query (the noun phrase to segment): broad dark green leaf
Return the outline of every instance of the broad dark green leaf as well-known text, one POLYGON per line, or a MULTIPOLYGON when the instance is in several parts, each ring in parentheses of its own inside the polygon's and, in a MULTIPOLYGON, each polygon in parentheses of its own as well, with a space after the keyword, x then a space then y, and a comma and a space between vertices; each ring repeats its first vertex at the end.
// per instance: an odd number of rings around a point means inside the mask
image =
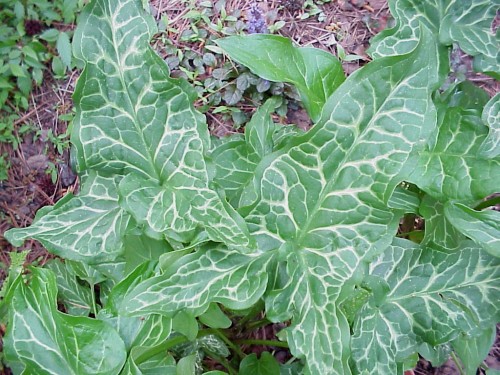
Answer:
POLYGON ((279 364, 275 358, 268 352, 263 352, 258 359, 256 354, 252 354, 246 357, 241 361, 239 371, 239 375, 278 375, 280 372, 280 368, 279 364))
POLYGON ((294 47, 289 39, 275 35, 254 34, 245 36, 233 36, 215 41, 231 58, 248 67, 257 75, 269 81, 290 83, 296 86, 309 116, 316 122, 319 118, 323 107, 329 97, 344 80, 344 74, 340 63, 334 56, 319 49, 294 47))
POLYGON ((84 317, 74 317, 57 311, 57 288, 55 276, 50 270, 33 268, 29 285, 25 285, 21 276, 17 279, 9 313, 9 323, 4 342, 4 350, 8 363, 13 363, 18 369, 21 364, 25 369, 23 373, 38 374, 72 374, 76 375, 93 374, 115 374, 119 372, 125 361, 126 355, 125 345, 120 337, 112 327, 101 321, 84 317))
POLYGON ((500 309, 498 302, 500 295, 500 261, 487 253, 471 242, 464 242, 459 252, 447 253, 416 245, 408 241, 397 239, 378 260, 370 264, 371 285, 374 293, 372 298, 360 311, 354 329, 352 344, 353 358, 359 374, 365 371, 369 374, 397 374, 398 363, 416 351, 421 343, 427 343, 433 347, 458 338, 463 333, 473 336, 478 336, 483 329, 490 328, 500 319, 500 309))

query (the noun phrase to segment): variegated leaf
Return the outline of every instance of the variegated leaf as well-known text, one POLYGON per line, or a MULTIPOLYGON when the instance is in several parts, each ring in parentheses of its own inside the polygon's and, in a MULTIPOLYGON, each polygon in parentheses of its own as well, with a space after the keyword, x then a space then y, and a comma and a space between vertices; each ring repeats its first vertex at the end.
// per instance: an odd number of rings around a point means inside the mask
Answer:
POLYGON ((498 79, 500 78, 500 32, 494 33, 492 30, 492 23, 500 9, 500 0, 455 0, 447 4, 446 13, 441 22, 441 26, 439 30, 440 41, 448 46, 458 42, 461 49, 471 56, 475 56, 474 63, 474 70, 491 74, 498 79))
POLYGON ((489 131, 488 135, 482 144, 479 151, 481 156, 488 158, 496 158, 500 156, 500 93, 498 93, 485 105, 482 116, 483 122, 489 127, 489 131))
POLYGON ((214 150, 211 155, 216 167, 216 173, 214 181, 222 187, 229 202, 237 209, 241 204, 240 199, 242 193, 249 185, 254 175, 257 166, 261 160, 275 150, 276 146, 273 137, 279 130, 278 125, 274 124, 272 120, 271 115, 278 103, 277 98, 272 98, 267 101, 256 111, 251 120, 245 127, 245 134, 244 138, 238 137, 228 141, 214 150))
POLYGON ((267 271, 269 264, 272 260, 272 255, 248 255, 232 250, 213 248, 215 249, 202 249, 192 254, 186 255, 173 264, 171 271, 148 279, 128 291, 120 310, 124 313, 135 316, 150 313, 155 313, 173 316, 178 310, 187 309, 195 315, 199 315, 205 312, 211 302, 218 302, 233 309, 240 310, 252 306, 264 293, 268 281, 267 271))
POLYGON ((448 203, 445 208, 444 212, 449 222, 458 230, 479 244, 493 256, 500 257, 500 212, 492 210, 476 211, 462 204, 456 203, 448 203))
POLYGON ((376 61, 355 73, 331 97, 325 106, 321 121, 302 137, 295 139, 282 151, 262 163, 253 182, 260 199, 245 216, 251 231, 257 238, 259 248, 265 251, 277 250, 281 260, 287 263, 288 281, 282 287, 267 294, 266 307, 269 318, 275 321, 292 318, 292 325, 287 331, 289 344, 294 355, 307 358, 307 369, 314 374, 348 374, 349 340, 349 328, 345 317, 338 307, 353 280, 360 276, 363 263, 389 245, 398 225, 399 217, 388 209, 386 203, 397 185, 404 177, 404 167, 411 153, 420 147, 435 127, 435 112, 430 96, 432 88, 439 84, 438 71, 428 68, 437 66, 436 43, 425 28, 422 40, 416 49, 408 55, 376 61))
POLYGON ((26 238, 33 238, 39 241, 51 252, 67 259, 80 261, 90 264, 97 263, 108 260, 113 261, 123 252, 123 237, 131 221, 131 216, 118 205, 117 184, 120 178, 104 177, 99 173, 92 172, 85 179, 83 188, 77 197, 69 194, 52 207, 47 207, 39 211, 30 227, 11 229, 5 233, 5 237, 15 246, 21 246, 26 238))
MULTIPOLYGON (((184 230, 184 223, 166 221, 159 225, 158 218, 149 216, 149 211, 137 210, 137 204, 143 197, 135 192, 127 183, 155 186, 155 196, 159 198, 152 211, 169 210, 174 196, 183 198, 188 205, 186 221, 210 229, 209 236, 212 240, 243 246, 250 244, 248 234, 242 220, 229 206, 225 206, 217 194, 209 188, 208 174, 204 156, 209 147, 209 135, 203 116, 193 108, 194 91, 185 81, 170 79, 167 64, 150 48, 149 41, 156 30, 154 20, 143 11, 139 0, 108 1, 92 1, 82 14, 75 35, 75 55, 86 62, 85 69, 79 79, 74 96, 77 112, 72 140, 77 149, 77 162, 79 170, 94 169, 103 173, 128 175, 121 185, 122 204, 140 223, 145 222, 153 228, 168 228, 172 231, 184 230)), ((161 217, 166 220, 171 219, 169 215, 161 217)))
POLYGON ((45 264, 45 268, 49 269, 55 274, 59 297, 62 301, 68 313, 72 315, 81 316, 88 316, 90 312, 94 302, 92 294, 94 292, 89 286, 81 285, 72 270, 71 266, 65 264, 58 259, 54 259, 45 264))
POLYGON ((447 253, 425 247, 420 247, 406 240, 396 240, 379 259, 370 265, 370 273, 373 297, 360 311, 354 329, 352 344, 353 358, 358 373, 377 374, 396 374, 399 363, 416 351, 421 343, 437 346, 455 339, 462 333, 477 335, 483 329, 488 328, 500 319, 500 310, 498 302, 500 295, 500 261, 488 254, 471 242, 464 242, 459 251, 447 253))
POLYGON ((425 233, 422 244, 426 246, 430 246, 448 251, 456 251, 465 237, 448 219, 445 215, 445 204, 428 195, 424 195, 418 212, 425 221, 425 233))
POLYGON ((85 375, 97 374, 108 375, 117 374, 124 364, 126 357, 125 345, 120 337, 112 327, 101 321, 85 317, 74 317, 57 311, 57 288, 54 274, 49 270, 37 268, 33 268, 31 280, 29 285, 25 285, 21 276, 17 279, 9 313, 9 323, 4 341, 4 352, 9 365, 20 370, 24 368, 24 373, 35 374, 50 374, 57 375, 64 374, 85 375))
POLYGON ((497 191, 500 184, 500 158, 489 159, 482 156, 480 150, 481 145, 486 138, 488 129, 482 122, 480 110, 483 99, 484 93, 481 89, 459 85, 446 95, 438 105, 441 121, 439 125, 439 132, 435 144, 428 147, 420 153, 417 167, 408 180, 436 199, 441 200, 453 200, 465 202, 473 202, 481 199, 497 191), (462 98, 459 93, 463 90, 467 90, 468 96, 462 98))
POLYGON ((419 27, 421 23, 428 27, 433 33, 440 36, 440 43, 449 46, 456 43, 466 52, 472 56, 476 56, 474 63, 475 70, 490 73, 498 77, 500 70, 499 34, 494 35, 490 27, 500 6, 500 0, 429 0, 425 1, 415 0, 390 0, 389 4, 392 14, 396 20, 396 27, 384 30, 373 38, 371 46, 368 51, 374 58, 405 53, 414 48, 418 41, 419 27))

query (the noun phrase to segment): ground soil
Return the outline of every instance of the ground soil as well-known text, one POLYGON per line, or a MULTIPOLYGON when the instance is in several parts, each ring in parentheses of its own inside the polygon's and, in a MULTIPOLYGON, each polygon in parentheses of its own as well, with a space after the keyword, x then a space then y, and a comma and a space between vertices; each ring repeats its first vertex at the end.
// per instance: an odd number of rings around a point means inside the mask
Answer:
MULTIPOLYGON (((42 86, 35 89, 30 99, 31 106, 27 112, 21 114, 15 125, 19 128, 27 123, 34 128, 33 132, 19 137, 23 140, 17 149, 8 144, 0 143, 0 155, 6 153, 11 164, 7 180, 0 183, 0 262, 7 267, 9 263, 9 252, 30 249, 27 262, 42 264, 51 257, 37 241, 28 241, 19 249, 13 249, 2 235, 8 228, 29 226, 38 208, 52 204, 69 192, 78 191, 78 179, 71 170, 69 152, 58 153, 47 134, 63 134, 69 124, 59 120, 59 115, 72 111, 71 97, 78 74, 75 70, 64 80, 55 80, 48 72, 42 86), (47 171, 51 164, 59 171, 57 181, 53 182, 47 171)), ((279 34, 289 37, 302 46, 314 46, 336 54, 335 43, 339 42, 347 53, 363 56, 361 61, 343 63, 345 71, 349 74, 370 60, 365 51, 374 35, 392 23, 386 0, 335 0, 321 6, 324 16, 320 23, 317 16, 304 17, 303 0, 273 0, 258 2, 259 6, 276 21, 286 21, 279 34)), ((189 26, 189 21, 182 17, 189 11, 188 2, 179 0, 151 0, 152 13, 159 19, 166 13, 173 22, 172 26, 181 31, 189 26)), ((458 50, 460 60, 468 67, 467 77, 493 95, 500 90, 500 83, 489 77, 473 73, 467 56, 458 50)), ((433 368, 430 363, 422 359, 415 370, 414 374, 459 374, 452 360, 440 368, 433 368)), ((216 115, 208 113, 207 120, 212 133, 219 135, 235 131, 221 123, 216 115)), ((245 11, 250 6, 251 0, 227 0, 225 7, 228 14, 237 9, 245 11)), ((499 336, 486 363, 500 370, 500 343, 499 336)), ((300 111, 293 111, 286 121, 307 127, 309 123, 300 111)), ((5 279, 7 269, 0 266, 0 283, 5 279)), ((175 34, 171 36, 174 43, 182 44, 175 34)))

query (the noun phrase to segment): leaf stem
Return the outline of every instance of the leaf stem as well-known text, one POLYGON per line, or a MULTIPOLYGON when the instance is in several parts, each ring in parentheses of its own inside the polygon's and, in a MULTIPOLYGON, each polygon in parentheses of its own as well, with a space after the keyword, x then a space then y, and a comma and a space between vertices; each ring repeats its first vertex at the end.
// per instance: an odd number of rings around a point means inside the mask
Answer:
POLYGON ((459 371, 460 375, 465 375, 465 374, 462 367, 462 363, 456 355, 454 351, 451 351, 451 356, 457 367, 458 371, 459 371))
POLYGON ((96 318, 98 313, 97 311, 96 300, 96 295, 95 284, 92 283, 90 284, 92 293, 91 292, 92 302, 92 312, 96 318))
MULTIPOLYGON (((262 306, 258 303, 253 306, 253 308, 249 311, 250 312, 238 321, 237 326, 240 327, 247 325, 245 324, 247 323, 256 316, 262 311, 262 306)), ((250 327, 250 324, 249 324, 247 328, 250 327)))
POLYGON ((498 196, 484 201, 480 203, 476 206, 473 208, 476 210, 482 210, 489 207, 499 204, 500 204, 500 196, 498 196))
POLYGON ((214 353, 214 352, 205 349, 206 354, 213 359, 214 359, 224 366, 229 372, 230 375, 236 375, 238 374, 238 370, 233 367, 227 359, 214 353))
POLYGON ((252 322, 247 325, 248 330, 253 330, 260 327, 265 326, 271 323, 267 318, 265 318, 260 320, 252 322))
POLYGON ((285 342, 274 340, 270 340, 250 339, 243 339, 241 340, 235 340, 235 343, 249 345, 257 345, 272 346, 276 347, 289 348, 288 344, 285 342))

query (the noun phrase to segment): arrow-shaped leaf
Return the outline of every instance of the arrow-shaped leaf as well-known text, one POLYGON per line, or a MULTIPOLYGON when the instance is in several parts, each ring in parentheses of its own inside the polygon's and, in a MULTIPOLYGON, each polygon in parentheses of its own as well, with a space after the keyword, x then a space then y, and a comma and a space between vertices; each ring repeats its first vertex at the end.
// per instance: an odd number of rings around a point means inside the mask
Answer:
POLYGON ((118 205, 117 184, 118 178, 102 176, 98 173, 92 172, 84 180, 82 190, 78 196, 67 195, 54 206, 41 209, 37 214, 31 226, 26 228, 11 229, 5 233, 5 237, 15 246, 21 246, 26 238, 33 238, 38 240, 51 252, 67 259, 80 261, 91 264, 114 259, 123 252, 123 237, 132 217, 118 205))
POLYGON ((70 316, 57 311, 57 288, 54 274, 49 270, 34 268, 29 285, 24 284, 22 277, 18 278, 12 298, 9 314, 9 323, 6 336, 4 349, 7 360, 18 368, 25 368, 23 373, 38 374, 72 374, 76 375, 93 374, 111 375, 119 372, 126 359, 126 351, 123 341, 113 328, 104 322, 90 318, 70 316))
POLYGON ((211 302, 219 302, 230 308, 240 310, 250 307, 261 297, 265 290, 268 278, 267 269, 272 257, 268 255, 248 255, 225 249, 203 249, 183 257, 173 265, 174 273, 160 274, 141 283, 127 294, 121 307, 121 312, 132 315, 139 315, 149 313, 157 313, 171 316, 176 312, 183 309, 187 309, 197 316, 205 312, 211 302))
POLYGON ((491 159, 481 156, 480 148, 486 137, 488 129, 482 122, 480 110, 484 94, 483 90, 470 86, 460 85, 445 95, 438 107, 440 121, 438 134, 436 143, 420 153, 417 167, 408 180, 438 200, 454 200, 466 202, 477 201, 497 191, 500 184, 500 158, 491 159), (468 98, 461 98, 459 93, 463 90, 467 90, 468 98))
POLYGON ((122 183, 120 191, 124 208, 141 223, 146 222, 154 229, 165 228, 181 232, 185 229, 184 222, 170 221, 171 216, 161 216, 167 221, 160 224, 149 215, 152 211, 171 210, 170 203, 181 198, 190 207, 185 212, 189 228, 195 225, 210 228, 209 237, 215 241, 244 246, 250 242, 242 220, 228 205, 224 205, 218 195, 208 187, 208 174, 204 156, 209 148, 209 135, 203 116, 195 110, 192 104, 196 95, 193 89, 185 81, 170 79, 167 64, 150 48, 149 41, 156 30, 154 19, 143 11, 141 2, 137 0, 126 0, 118 1, 105 0, 91 2, 81 15, 74 39, 75 55, 86 63, 85 68, 79 79, 74 96, 77 112, 72 140, 77 149, 78 170, 95 169, 103 173, 127 175, 128 179, 122 183), (148 192, 158 198, 147 211, 137 209, 137 202, 141 202, 141 193, 129 188, 128 183, 134 185, 143 183, 154 188, 154 193, 148 192))
POLYGON ((353 358, 359 373, 376 374, 396 374, 399 362, 418 350, 420 343, 426 343, 435 346, 454 340, 462 332, 472 335, 478 335, 482 329, 489 328, 500 319, 500 309, 498 303, 500 296, 500 261, 483 251, 471 242, 464 243, 459 251, 447 253, 416 245, 406 240, 396 240, 379 259, 370 265, 371 279, 366 282, 374 289, 374 296, 359 312, 352 342, 353 358), (377 282, 386 287, 377 286, 377 282), (377 295, 376 290, 382 290, 377 295))
POLYGON ((288 283, 268 294, 266 309, 270 318, 275 321, 292 318, 292 326, 286 331, 293 355, 307 357, 307 368, 314 374, 348 374, 349 332, 347 321, 338 307, 352 280, 359 276, 361 264, 389 245, 400 218, 387 208, 386 203, 396 186, 408 172, 404 166, 411 154, 435 127, 435 111, 429 95, 439 82, 437 70, 428 68, 437 66, 436 44, 428 30, 424 28, 423 36, 417 48, 411 54, 376 61, 355 73, 332 95, 324 108, 321 120, 305 135, 296 139, 282 151, 265 159, 254 180, 254 187, 260 197, 246 217, 250 230, 257 238, 261 250, 276 250, 287 263, 288 283))
POLYGON ((474 63, 475 69, 498 77, 500 60, 499 43, 500 32, 494 35, 490 28, 500 6, 500 1, 496 0, 429 0, 425 1, 415 0, 390 0, 389 4, 392 14, 396 20, 396 25, 392 28, 384 30, 373 38, 369 53, 376 58, 383 56, 396 55, 408 52, 417 44, 419 32, 419 25, 422 24, 429 28, 435 35, 439 35, 440 42, 444 45, 449 46, 456 43, 471 56, 475 56, 474 63))

